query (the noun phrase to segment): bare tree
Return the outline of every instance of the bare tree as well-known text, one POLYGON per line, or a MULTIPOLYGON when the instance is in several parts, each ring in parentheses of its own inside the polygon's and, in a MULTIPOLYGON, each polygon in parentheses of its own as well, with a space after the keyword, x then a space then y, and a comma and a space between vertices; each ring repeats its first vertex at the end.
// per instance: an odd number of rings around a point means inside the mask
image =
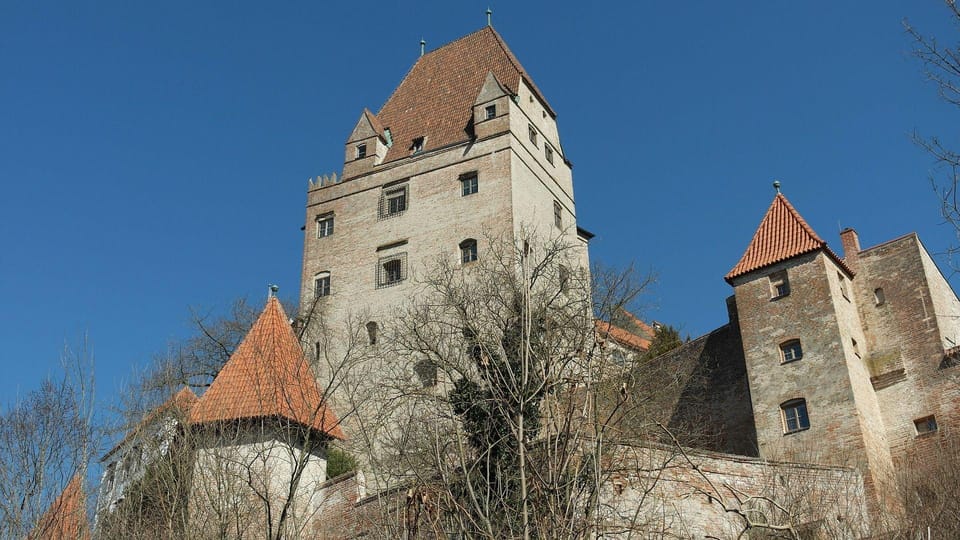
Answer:
POLYGON ((92 359, 85 344, 78 353, 65 349, 62 359, 62 372, 44 379, 39 388, 6 405, 0 415, 0 538, 43 538, 56 536, 64 525, 64 512, 83 514, 69 518, 82 527, 86 522, 86 508, 69 507, 82 490, 83 478, 91 456, 96 450, 97 433, 93 421, 93 384, 92 359), (71 482, 73 494, 69 497, 60 497, 71 482))
MULTIPOLYGON (((954 106, 960 107, 960 40, 950 45, 942 45, 936 38, 922 33, 905 20, 904 26, 914 43, 913 54, 921 62, 925 75, 936 87, 942 100, 954 106)), ((930 180, 940 198, 942 215, 949 224, 954 227, 960 241, 960 193, 958 189, 960 178, 960 153, 942 142, 939 137, 934 136, 926 137, 915 132, 913 140, 932 156, 939 171, 931 175, 930 180)), ((956 25, 960 25, 960 7, 955 0, 944 0, 949 16, 956 25)))

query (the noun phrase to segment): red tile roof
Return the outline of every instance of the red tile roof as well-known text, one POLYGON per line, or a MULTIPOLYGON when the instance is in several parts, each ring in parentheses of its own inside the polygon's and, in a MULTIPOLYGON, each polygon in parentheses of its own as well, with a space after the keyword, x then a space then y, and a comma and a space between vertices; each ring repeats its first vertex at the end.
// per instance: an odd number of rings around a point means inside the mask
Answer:
POLYGON ((86 498, 83 489, 83 482, 81 474, 77 473, 41 517, 33 531, 27 536, 28 540, 88 540, 90 537, 86 511, 86 498))
POLYGON ((729 283, 734 278, 764 267, 798 256, 818 250, 823 250, 832 258, 852 277, 852 272, 805 221, 784 196, 778 192, 741 259, 725 277, 729 283))
POLYGON ((555 114, 527 73, 499 35, 491 26, 480 30, 447 44, 420 57, 389 98, 377 115, 381 127, 390 129, 393 143, 384 161, 388 162, 410 156, 413 139, 424 137, 424 151, 440 148, 455 143, 469 140, 468 126, 472 118, 472 106, 484 82, 488 72, 492 72, 499 82, 515 95, 518 91, 521 80, 525 80, 537 95, 550 113, 555 114))
POLYGON ((278 300, 271 296, 258 319, 205 393, 193 407, 190 414, 190 423, 199 424, 253 418, 282 417, 340 439, 344 438, 337 417, 327 403, 304 356, 298 340, 278 300))
POLYGON ((605 339, 609 338, 624 346, 632 348, 638 351, 646 351, 650 345, 650 340, 646 339, 624 329, 602 320, 595 320, 595 328, 600 337, 605 339))

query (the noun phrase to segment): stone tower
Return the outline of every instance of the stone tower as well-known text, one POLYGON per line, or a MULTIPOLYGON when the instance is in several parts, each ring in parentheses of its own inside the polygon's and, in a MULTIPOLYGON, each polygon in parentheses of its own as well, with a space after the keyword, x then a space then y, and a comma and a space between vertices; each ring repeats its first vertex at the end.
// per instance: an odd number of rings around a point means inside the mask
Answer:
POLYGON ((778 192, 743 256, 725 278, 733 286, 754 415, 760 457, 805 462, 858 466, 865 474, 866 483, 890 481, 893 468, 879 399, 871 383, 871 374, 864 359, 870 348, 860 316, 859 298, 854 289, 855 272, 811 228, 783 195, 778 192))
MULTIPOLYGON (((420 56, 377 114, 364 109, 346 139, 342 174, 311 179, 307 198, 300 306, 307 322, 304 340, 315 356, 320 379, 331 366, 326 356, 352 338, 357 350, 377 345, 386 323, 418 294, 421 281, 442 261, 465 266, 490 255, 493 242, 505 245, 558 239, 571 248, 571 267, 588 268, 587 241, 591 235, 577 227, 571 167, 560 142, 555 111, 499 34, 489 26, 420 56), (348 323, 358 330, 343 338, 343 331, 348 323)), ((375 394, 377 381, 397 364, 381 365, 372 357, 363 380, 350 390, 354 396, 375 394), (364 382, 373 388, 359 389, 364 382)), ((366 417, 381 419, 384 411, 366 399, 369 411, 355 409, 345 422, 348 437, 366 417)))

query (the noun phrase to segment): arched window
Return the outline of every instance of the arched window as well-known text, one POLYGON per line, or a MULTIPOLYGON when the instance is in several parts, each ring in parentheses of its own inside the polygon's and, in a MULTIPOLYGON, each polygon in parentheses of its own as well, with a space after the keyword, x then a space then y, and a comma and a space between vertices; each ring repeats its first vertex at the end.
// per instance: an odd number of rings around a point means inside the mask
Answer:
POLYGON ((461 263, 465 264, 479 260, 478 259, 478 254, 477 241, 474 239, 466 239, 459 244, 461 259, 461 263))
POLYGON ((789 434, 809 429, 810 425, 805 399, 799 398, 785 402, 780 405, 784 434, 789 434))
POLYGON ((377 343, 378 324, 374 321, 371 321, 366 324, 366 328, 370 345, 376 345, 377 343))
POLYGON ((800 341, 796 339, 782 343, 779 347, 781 355, 781 363, 787 363, 799 360, 803 357, 803 353, 800 341))

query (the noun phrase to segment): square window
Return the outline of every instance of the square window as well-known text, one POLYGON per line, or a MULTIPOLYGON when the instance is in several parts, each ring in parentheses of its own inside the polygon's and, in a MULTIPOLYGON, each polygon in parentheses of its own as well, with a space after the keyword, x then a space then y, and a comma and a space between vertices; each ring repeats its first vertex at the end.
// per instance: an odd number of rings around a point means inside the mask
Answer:
POLYGON ((797 399, 786 402, 780 406, 783 425, 784 434, 789 434, 809 429, 810 425, 806 404, 804 399, 797 399))
POLYGON ((790 288, 787 273, 784 269, 784 271, 777 272, 770 275, 769 279, 771 291, 771 299, 777 299, 790 295, 790 288))
POLYGON ((389 188, 383 190, 380 202, 379 214, 379 218, 383 219, 400 215, 407 209, 407 185, 397 187, 389 188))
POLYGON ((334 231, 334 216, 330 215, 320 216, 316 219, 317 226, 317 238, 324 238, 332 235, 334 231))
POLYGON ((376 275, 377 288, 383 288, 393 286, 398 284, 405 280, 407 276, 406 253, 400 253, 389 257, 381 258, 378 262, 376 275))
POLYGON ((485 119, 488 120, 492 119, 496 117, 496 104, 492 104, 485 107, 485 119))
POLYGON ((544 150, 545 152, 545 157, 548 162, 552 165, 554 162, 554 158, 553 160, 554 153, 552 148, 549 144, 545 144, 544 150))
POLYGON ((421 153, 424 149, 424 137, 418 137, 413 140, 411 148, 413 154, 421 153))
POLYGON ((553 205, 554 221, 556 227, 561 229, 563 228, 562 211, 562 207, 558 201, 554 201, 553 205))
POLYGON ((780 345, 781 357, 781 363, 786 363, 798 360, 803 357, 803 353, 800 341, 798 340, 791 340, 780 345))
POLYGON ((467 239, 460 243, 461 263, 470 263, 478 260, 478 249, 476 240, 472 239, 467 239))
POLYGON ((935 417, 932 415, 913 421, 918 435, 922 435, 937 432, 938 430, 938 426, 935 417))
POLYGON ((356 158, 359 159, 366 157, 367 153, 367 149, 366 144, 360 144, 356 146, 356 158))
POLYGON ((315 296, 316 298, 328 296, 331 294, 330 272, 321 272, 316 275, 314 279, 315 283, 315 296))
POLYGON ((462 191, 462 196, 467 196, 478 192, 478 176, 476 172, 472 172, 460 176, 460 179, 462 191))
POLYGON ((538 136, 536 128, 532 124, 528 126, 528 135, 531 143, 533 143, 536 147, 538 144, 538 136))

